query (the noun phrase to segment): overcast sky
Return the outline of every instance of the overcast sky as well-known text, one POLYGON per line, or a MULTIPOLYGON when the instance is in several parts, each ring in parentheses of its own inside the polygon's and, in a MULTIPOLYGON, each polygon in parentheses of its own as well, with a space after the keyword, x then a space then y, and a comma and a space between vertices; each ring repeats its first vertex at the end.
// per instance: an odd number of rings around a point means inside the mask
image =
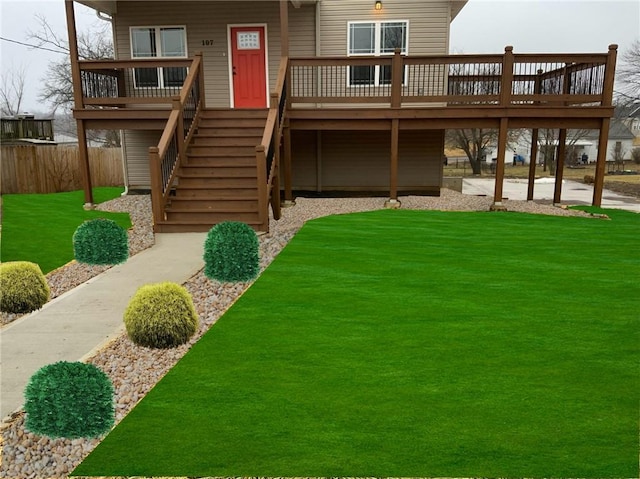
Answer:
MULTIPOLYGON (((609 45, 614 43, 619 45, 619 52, 624 52, 634 40, 640 39, 640 0, 614 0, 602 1, 580 0, 470 0, 452 24, 450 47, 452 53, 502 53, 506 45, 513 45, 515 53, 580 52, 606 52, 609 45)), ((0 37, 28 43, 27 31, 39 29, 35 14, 45 15, 51 26, 63 35, 67 35, 63 0, 0 0, 0 37)), ((3 40, 0 44, 0 65, 2 72, 24 68, 28 78, 28 88, 24 109, 28 111, 46 113, 50 108, 39 104, 37 98, 40 80, 44 77, 48 61, 57 58, 57 54, 30 48, 3 40)), ((76 18, 81 29, 101 20, 97 19, 93 11, 76 4, 76 18)))

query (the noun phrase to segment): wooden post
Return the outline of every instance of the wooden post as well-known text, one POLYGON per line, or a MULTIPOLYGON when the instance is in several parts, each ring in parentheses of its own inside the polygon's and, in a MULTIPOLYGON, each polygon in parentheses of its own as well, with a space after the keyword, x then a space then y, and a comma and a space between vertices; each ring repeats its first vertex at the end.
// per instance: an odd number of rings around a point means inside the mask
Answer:
POLYGON ((292 185, 291 141, 291 132, 289 127, 285 126, 283 133, 283 148, 284 160, 283 162, 284 166, 283 170, 284 176, 284 193, 285 205, 289 206, 293 204, 292 185))
POLYGON ((204 110, 206 107, 206 103, 205 99, 206 97, 205 93, 204 72, 203 55, 201 51, 199 51, 194 55, 200 58, 198 76, 197 80, 198 82, 199 97, 200 105, 200 111, 204 110))
POLYGON ((535 174, 537 155, 538 149, 538 128, 532 130, 532 142, 530 154, 530 159, 528 181, 528 185, 527 200, 532 201, 534 196, 534 192, 535 174))
POLYGON ((151 198, 154 227, 154 231, 157 231, 159 225, 164 218, 162 202, 162 184, 161 176, 159 151, 157 147, 149 147, 150 171, 150 178, 152 191, 151 198))
POLYGON ((257 145, 255 150, 256 150, 257 183, 258 187, 258 209, 259 231, 263 231, 268 232, 269 228, 268 205, 268 198, 266 166, 266 153, 264 145, 257 145))
MULTIPOLYGON (((527 200, 532 202, 534 195, 535 173, 538 151, 538 129, 535 127, 532 131, 532 142, 530 154, 530 159, 528 181, 528 187, 527 200)), ((534 88, 534 93, 538 95, 541 91, 542 82, 541 77, 543 70, 538 68, 534 88)), ((535 102, 537 105, 539 102, 535 102)))
POLYGON ((513 53, 513 46, 506 46, 503 58, 502 73, 500 104, 504 107, 510 106, 512 90, 514 58, 513 53))
POLYGON ((389 204, 397 203, 397 193, 398 171, 399 141, 399 119, 392 119, 391 126, 391 151, 390 174, 390 197, 389 204))
POLYGON ((274 220, 279 220, 281 217, 281 209, 280 186, 280 170, 279 166, 275 166, 274 175, 273 179, 271 197, 271 202, 274 220))
MULTIPOLYGON (((604 118, 602 121, 599 134, 598 151, 594 183, 594 189, 592 206, 601 206, 606 161, 607 147, 610 124, 610 118, 604 118)), ((605 79, 603 87, 602 100, 602 106, 610 107, 612 103, 614 84, 614 77, 618 46, 615 43, 609 46, 607 61, 605 68, 605 79)))
MULTIPOLYGON (((83 109, 83 94, 81 84, 81 75, 79 61, 74 5, 72 0, 66 0, 65 5, 66 19, 68 36, 74 99, 74 109, 83 109)), ((86 132, 83 120, 77 120, 77 126, 80 168, 82 176, 85 201, 85 208, 92 208, 94 203, 88 154, 86 132)))
POLYGON ((505 158, 507 142, 508 126, 508 118, 501 118, 500 123, 498 139, 498 146, 494 194, 494 202, 491 207, 491 210, 503 210, 504 208, 502 204, 505 158))
MULTIPOLYGON (((182 107, 179 96, 174 96, 172 99, 172 109, 178 111, 176 131, 177 144, 178 160, 176 167, 179 167, 180 163, 184 161, 186 157, 185 145, 184 140, 185 140, 184 127, 184 119, 182 113, 182 107)), ((170 184, 165 186, 169 188, 170 184)))
POLYGON ((281 57, 289 57, 289 36, 288 13, 288 0, 280 0, 280 30, 281 52, 281 57))
POLYGON ((399 108, 401 105, 402 83, 403 73, 403 59, 400 53, 402 51, 396 47, 392 61, 391 74, 391 108, 399 108))
POLYGON ((611 121, 610 118, 603 118, 601 124, 599 133, 598 148, 594 184, 594 188, 592 206, 600 207, 602 202, 602 194, 604 179, 606 161, 609 130, 611 121))
POLYGON ((566 150, 566 139, 567 133, 566 129, 560 129, 559 134, 557 153, 556 170, 555 179, 554 198, 553 202, 555 206, 559 206, 561 203, 561 198, 563 174, 566 150))

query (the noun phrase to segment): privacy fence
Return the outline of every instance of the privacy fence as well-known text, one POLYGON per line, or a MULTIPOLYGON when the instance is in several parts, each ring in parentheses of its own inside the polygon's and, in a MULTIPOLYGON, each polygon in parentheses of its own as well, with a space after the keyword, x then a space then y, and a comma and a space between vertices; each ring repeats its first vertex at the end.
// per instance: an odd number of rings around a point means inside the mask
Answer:
MULTIPOLYGON (((78 156, 78 148, 67 146, 2 146, 0 151, 1 157, 1 194, 28 193, 51 193, 77 190, 82 189, 82 176, 78 156)), ((117 148, 97 148, 89 148, 89 158, 92 182, 93 186, 119 186, 124 185, 121 149, 117 148)))

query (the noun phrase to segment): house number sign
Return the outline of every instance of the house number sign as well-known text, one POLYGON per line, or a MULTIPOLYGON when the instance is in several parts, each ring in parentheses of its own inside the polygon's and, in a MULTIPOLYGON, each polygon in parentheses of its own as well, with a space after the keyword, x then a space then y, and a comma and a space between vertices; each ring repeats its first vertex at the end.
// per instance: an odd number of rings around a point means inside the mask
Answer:
POLYGON ((260 48, 260 39, 258 30, 251 32, 237 32, 237 48, 240 50, 252 50, 260 48))
POLYGON ((213 40, 202 40, 202 46, 213 46, 214 43, 213 40))

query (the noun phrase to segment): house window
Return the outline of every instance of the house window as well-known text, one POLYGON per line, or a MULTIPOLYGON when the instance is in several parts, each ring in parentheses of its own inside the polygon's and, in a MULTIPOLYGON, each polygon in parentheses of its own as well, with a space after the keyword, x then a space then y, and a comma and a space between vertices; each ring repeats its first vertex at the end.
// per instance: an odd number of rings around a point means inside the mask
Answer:
MULTIPOLYGON (((408 33, 408 21, 390 21, 386 22, 348 22, 348 56, 372 56, 393 55, 396 48, 400 48, 401 54, 407 55, 408 33)), ((349 86, 368 85, 387 85, 391 83, 391 66, 354 66, 349 68, 348 82, 349 86)))
MULTIPOLYGON (((131 27, 131 46, 132 58, 187 58, 186 41, 186 27, 131 27)), ((150 87, 154 88, 181 87, 187 75, 187 67, 163 67, 161 68, 135 68, 134 75, 136 88, 150 87)))

